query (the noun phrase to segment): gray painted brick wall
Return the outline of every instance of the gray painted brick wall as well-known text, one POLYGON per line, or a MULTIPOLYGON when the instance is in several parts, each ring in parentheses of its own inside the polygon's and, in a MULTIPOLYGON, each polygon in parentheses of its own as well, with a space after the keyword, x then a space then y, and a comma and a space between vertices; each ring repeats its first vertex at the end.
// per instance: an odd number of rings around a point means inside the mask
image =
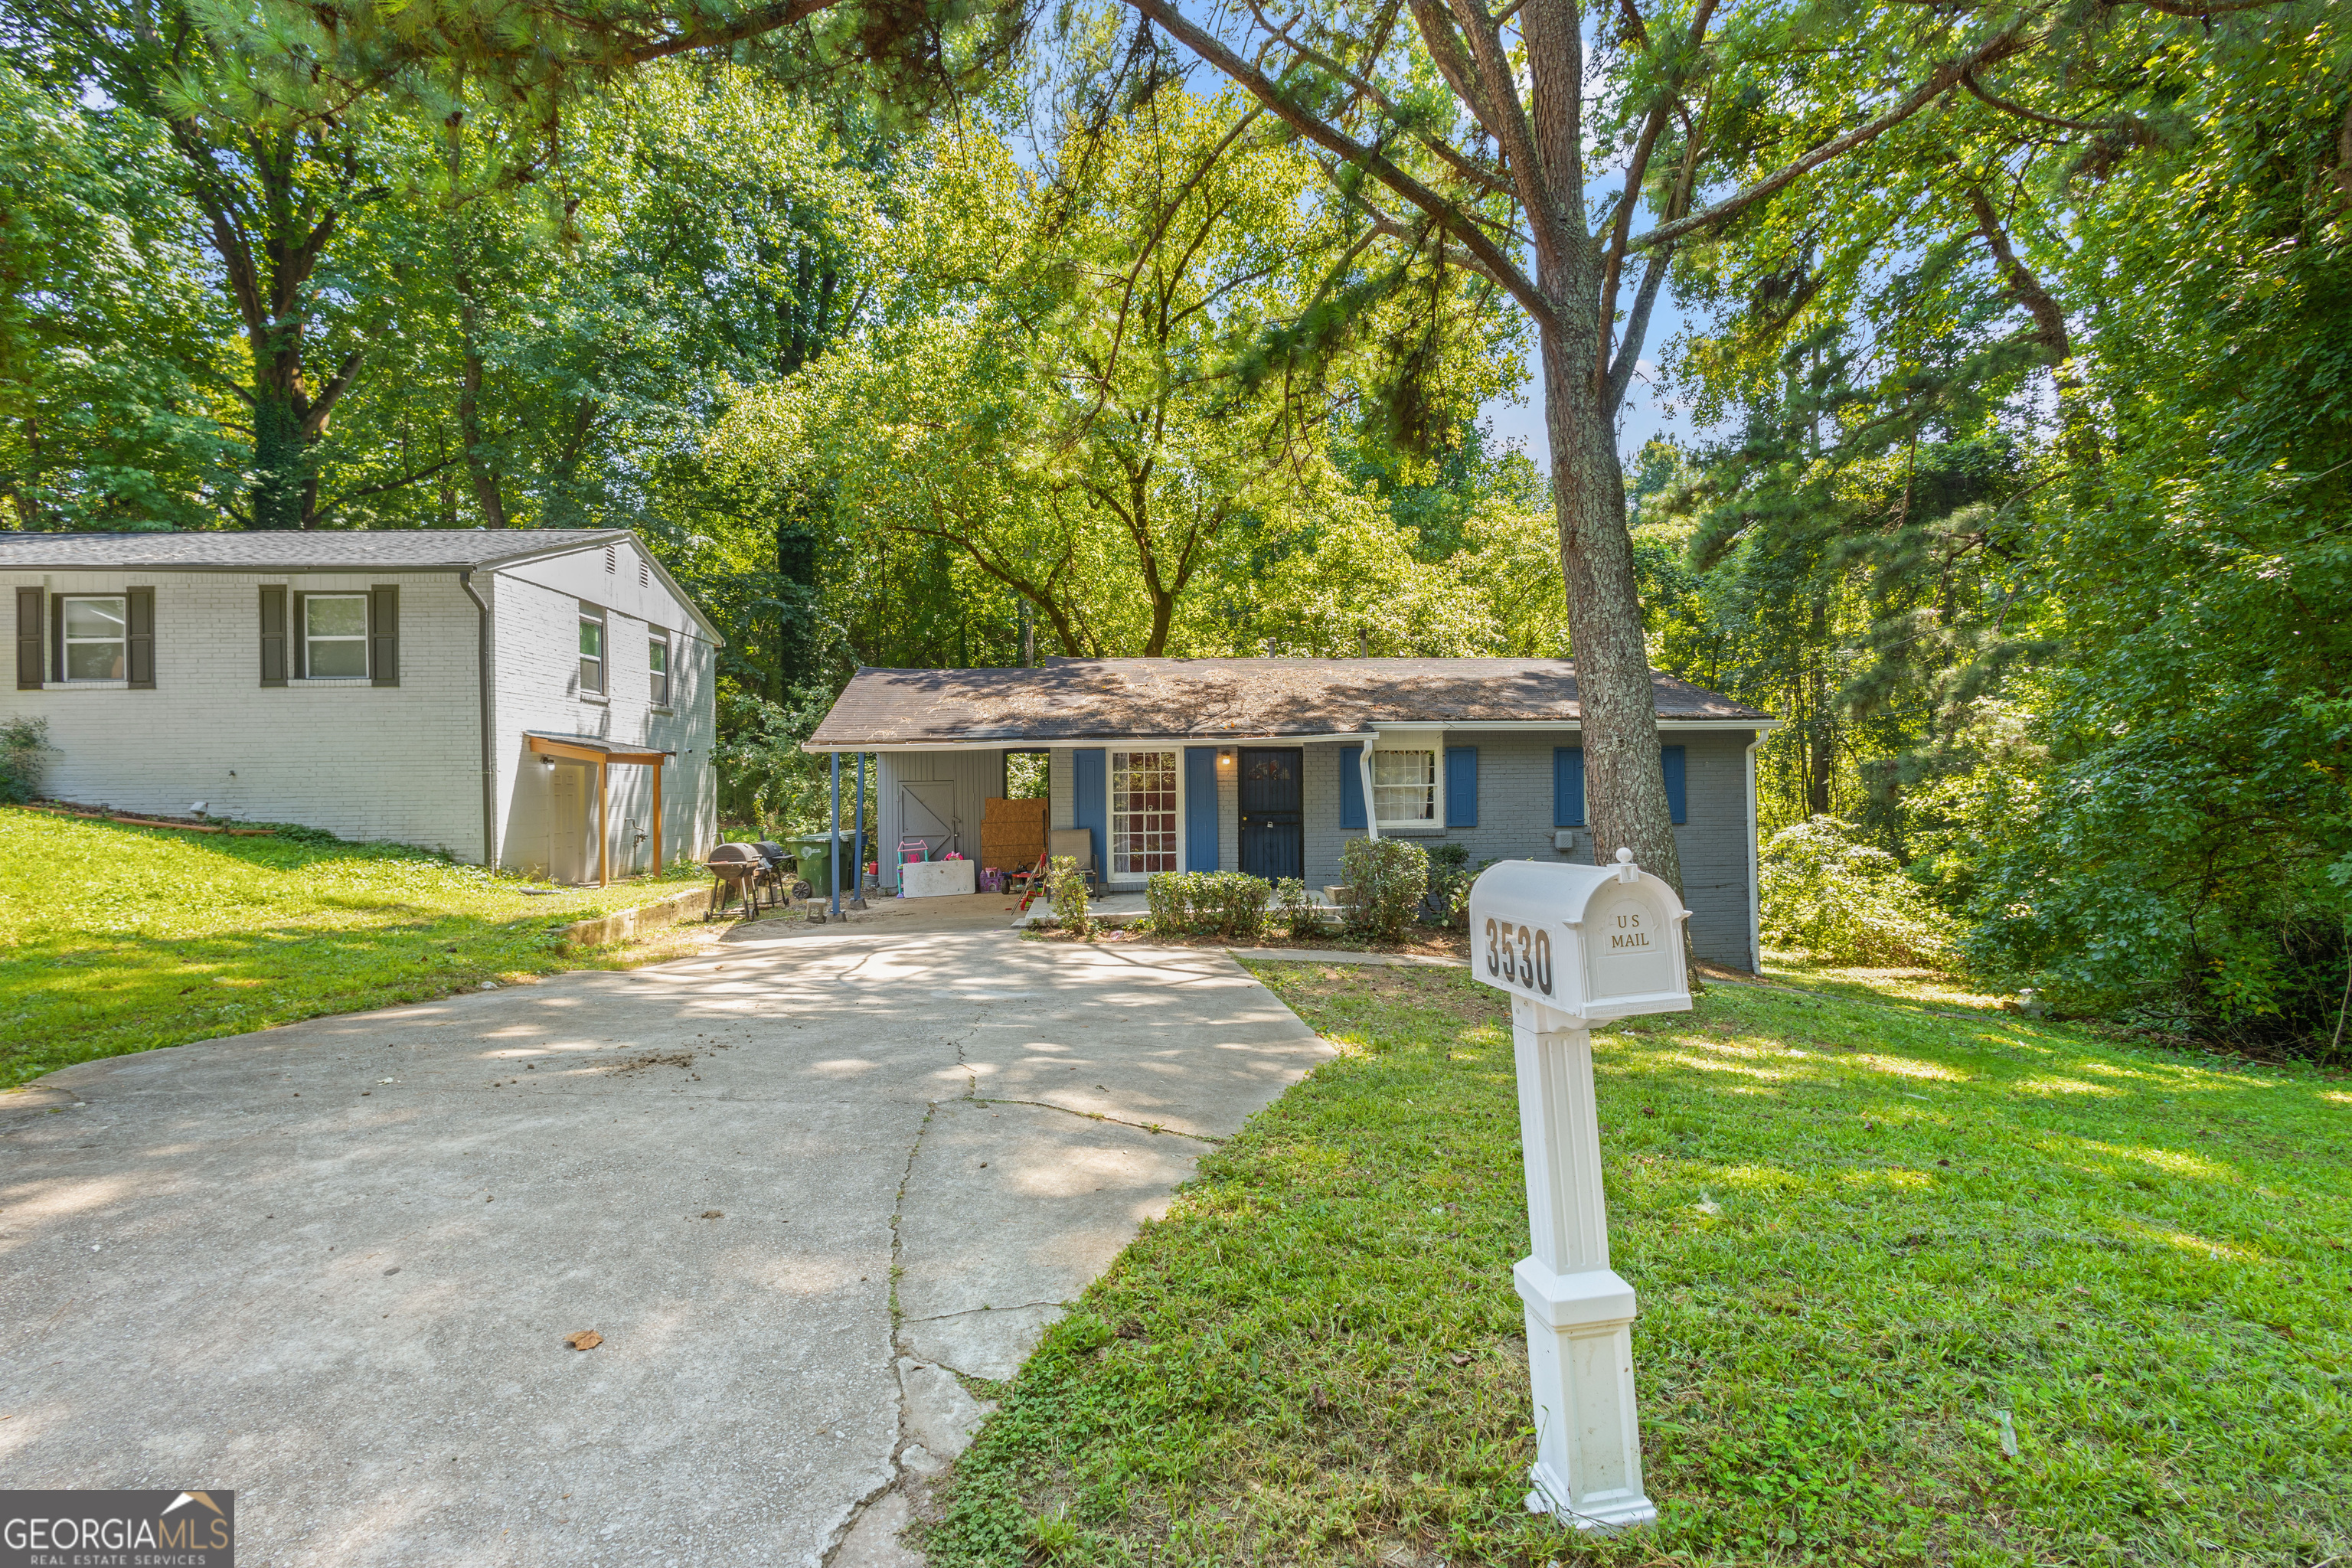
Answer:
MULTIPOLYGON (((1753 875, 1745 752, 1752 731, 1668 733, 1664 742, 1685 747, 1686 822, 1675 829, 1691 917, 1688 940, 1696 957, 1745 968, 1753 965, 1750 915, 1753 875)), ((1429 846, 1450 841, 1465 845, 1473 868, 1489 858, 1594 859, 1590 834, 1580 831, 1572 851, 1554 849, 1553 749, 1575 739, 1563 732, 1454 731, 1444 743, 1478 749, 1478 819, 1476 826, 1395 835, 1429 846)), ((1339 827, 1339 768, 1353 763, 1354 748, 1327 742, 1302 747, 1306 880, 1316 889, 1339 881, 1342 847, 1362 831, 1339 827)), ((925 768, 925 777, 958 776, 956 767, 985 768, 986 787, 973 784, 970 821, 977 823, 980 799, 998 786, 1001 752, 892 753, 893 769, 925 768), (949 758, 987 758, 985 764, 947 763, 949 758)), ((1219 768, 1219 865, 1225 869, 1238 868, 1238 769, 1219 768)), ((1073 749, 1061 746, 1049 752, 1049 824, 1056 827, 1073 826, 1073 749)))
MULTIPOLYGON (((1683 870, 1692 951, 1700 958, 1748 969, 1752 963, 1749 890, 1754 872, 1749 850, 1746 752, 1752 731, 1671 732, 1664 740, 1685 747, 1686 822, 1675 829, 1683 870)), ((1475 746, 1479 752, 1477 826, 1433 832, 1387 833, 1429 846, 1450 841, 1465 845, 1472 868, 1489 858, 1575 859, 1590 864, 1594 858, 1590 833, 1579 832, 1572 852, 1554 849, 1552 750, 1574 741, 1572 734, 1455 731, 1445 735, 1446 746, 1475 746)), ((1362 831, 1339 827, 1339 768, 1354 764, 1354 747, 1335 743, 1307 745, 1304 768, 1307 879, 1313 888, 1338 883, 1344 844, 1362 831)))

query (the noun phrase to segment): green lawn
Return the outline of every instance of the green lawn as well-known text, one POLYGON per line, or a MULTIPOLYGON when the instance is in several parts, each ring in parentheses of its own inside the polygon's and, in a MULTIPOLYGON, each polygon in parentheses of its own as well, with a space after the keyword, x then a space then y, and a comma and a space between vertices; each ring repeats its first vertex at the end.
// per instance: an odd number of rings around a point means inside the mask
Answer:
POLYGON ((561 953, 551 926, 643 903, 665 889, 640 884, 531 896, 520 889, 547 885, 489 874, 399 846, 187 834, 72 820, 26 809, 0 809, 0 1087, 79 1061, 268 1026, 323 1014, 416 1000, 489 981, 583 965, 561 953))
POLYGON ((1254 970, 1346 1053, 1296 1088, 1225 1147, 1045 1340, 959 1467, 928 1543, 933 1568, 1034 1563, 1916 1563, 2320 1564, 2352 1556, 2352 1085, 2341 1075, 2257 1068, 2103 1042, 2079 1028, 2024 1022, 1929 984, 1784 975, 1802 991, 1716 987, 1692 1014, 1632 1023, 1595 1041, 1615 1264, 1642 1298, 1634 1344, 1655 1530, 1586 1542, 1522 1511, 1530 1449, 1523 1327, 1508 1269, 1528 1246, 1506 1009, 1460 972, 1272 964, 1254 970))

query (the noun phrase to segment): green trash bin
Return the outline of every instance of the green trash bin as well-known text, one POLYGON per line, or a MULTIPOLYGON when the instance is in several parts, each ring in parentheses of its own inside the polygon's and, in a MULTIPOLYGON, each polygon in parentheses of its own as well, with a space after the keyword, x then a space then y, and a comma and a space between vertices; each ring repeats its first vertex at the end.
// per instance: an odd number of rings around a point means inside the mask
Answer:
MULTIPOLYGON (((829 899, 833 891, 832 857, 830 847, 834 836, 829 833, 817 833, 784 841, 795 857, 800 879, 808 882, 815 897, 829 899)), ((845 879, 854 889, 856 882, 854 859, 855 834, 845 828, 839 833, 841 864, 845 879)))

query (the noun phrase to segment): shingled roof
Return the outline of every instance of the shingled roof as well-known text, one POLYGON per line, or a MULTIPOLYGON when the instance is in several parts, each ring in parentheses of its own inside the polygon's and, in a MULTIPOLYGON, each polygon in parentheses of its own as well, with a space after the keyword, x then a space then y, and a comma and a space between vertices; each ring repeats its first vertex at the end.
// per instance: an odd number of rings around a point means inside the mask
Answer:
MULTIPOLYGON (((1107 741, 1126 738, 1276 738, 1360 733, 1374 724, 1425 723, 1464 728, 1487 723, 1580 721, 1573 661, 1506 658, 1143 658, 1092 660, 1052 658, 1034 668, 860 669, 806 744, 811 752, 977 742, 1010 744, 1107 741)), ((1660 719, 1757 724, 1769 716, 1661 672, 1652 672, 1660 719)))
POLYGON ((629 537, 625 530, 386 529, 362 530, 93 532, 0 532, 0 570, 139 569, 221 571, 457 570, 521 557, 554 554, 629 537))

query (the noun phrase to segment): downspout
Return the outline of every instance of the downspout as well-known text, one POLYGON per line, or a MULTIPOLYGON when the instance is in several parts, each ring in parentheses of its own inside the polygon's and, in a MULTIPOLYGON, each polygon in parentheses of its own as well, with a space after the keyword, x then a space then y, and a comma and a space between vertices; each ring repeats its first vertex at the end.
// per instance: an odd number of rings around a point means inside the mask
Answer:
POLYGON ((1744 752, 1747 814, 1747 835, 1751 973, 1760 974, 1760 913, 1759 865, 1756 786, 1756 751, 1766 736, 1759 731, 1754 733, 1744 752))
POLYGON ((1359 765, 1368 837, 1370 841, 1378 841, 1377 805, 1374 792, 1371 758, 1378 733, 1377 728, 1368 735, 1360 748, 1359 765))
POLYGON ((497 775, 494 761, 493 620, 489 605, 472 584, 473 567, 460 570, 460 586, 478 607, 478 668, 484 843, 483 867, 491 871, 498 868, 496 794, 497 775))

